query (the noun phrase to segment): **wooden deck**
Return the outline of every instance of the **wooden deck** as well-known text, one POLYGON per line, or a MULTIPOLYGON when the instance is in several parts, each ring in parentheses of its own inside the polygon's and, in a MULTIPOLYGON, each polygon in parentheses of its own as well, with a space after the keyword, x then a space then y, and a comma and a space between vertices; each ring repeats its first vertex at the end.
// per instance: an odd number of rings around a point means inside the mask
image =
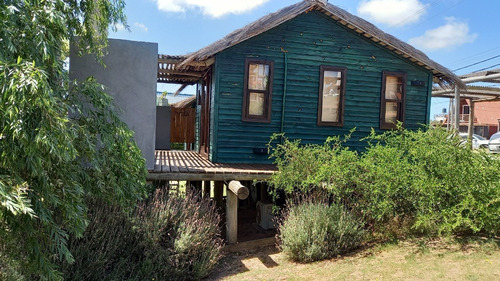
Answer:
POLYGON ((269 178, 276 170, 275 165, 255 164, 223 164, 213 163, 204 158, 196 152, 191 151, 161 150, 155 151, 155 163, 154 170, 149 171, 147 180, 169 180, 216 181, 239 180, 264 180, 269 178))

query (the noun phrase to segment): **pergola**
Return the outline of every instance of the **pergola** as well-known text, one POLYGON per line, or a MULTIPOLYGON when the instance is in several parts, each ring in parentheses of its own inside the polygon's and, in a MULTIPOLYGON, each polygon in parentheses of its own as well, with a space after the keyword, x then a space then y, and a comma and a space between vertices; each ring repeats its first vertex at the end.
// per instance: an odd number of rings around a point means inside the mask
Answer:
POLYGON ((445 89, 441 88, 434 88, 432 92, 432 97, 436 97, 453 98, 455 101, 455 106, 453 114, 454 118, 454 126, 458 131, 459 125, 459 105, 461 97, 469 100, 470 112, 468 131, 468 135, 469 139, 472 138, 474 127, 474 104, 477 102, 485 102, 500 101, 500 88, 489 86, 480 86, 468 85, 467 84, 480 82, 485 83, 495 83, 500 85, 500 69, 486 70, 488 71, 475 72, 468 74, 459 76, 462 81, 467 85, 466 88, 457 88, 459 87, 445 89))
POLYGON ((178 95, 186 87, 197 83, 203 76, 206 71, 214 62, 214 58, 203 61, 193 61, 183 65, 183 63, 187 58, 187 56, 181 56, 161 55, 158 55, 158 63, 157 82, 161 83, 180 84, 181 86, 174 95, 178 95))

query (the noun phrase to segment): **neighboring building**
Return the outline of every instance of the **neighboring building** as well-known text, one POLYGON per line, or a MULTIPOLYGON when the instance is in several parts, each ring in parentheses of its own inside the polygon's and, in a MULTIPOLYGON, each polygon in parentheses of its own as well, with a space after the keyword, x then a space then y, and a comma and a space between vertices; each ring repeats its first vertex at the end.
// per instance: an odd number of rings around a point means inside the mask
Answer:
MULTIPOLYGON (((499 131, 500 109, 500 101, 492 101, 488 102, 474 102, 474 133, 482 136, 488 138, 493 134, 499 131)), ((467 132, 468 128, 469 121, 470 107, 470 100, 466 99, 462 99, 460 102, 460 132, 467 132)))
POLYGON ((347 145, 362 150, 363 144, 359 140, 369 134, 372 128, 379 132, 395 127, 394 122, 402 122, 406 128, 414 129, 429 122, 431 92, 433 82, 444 84, 456 83, 463 86, 458 77, 411 46, 384 32, 368 22, 324 1, 306 0, 266 16, 230 34, 224 38, 186 57, 174 57, 164 56, 160 63, 159 73, 163 82, 170 83, 190 84, 197 83, 198 126, 197 135, 197 146, 201 154, 214 163, 269 163, 266 146, 272 134, 284 132, 291 139, 301 139, 305 143, 323 143, 328 136, 348 134, 352 128, 357 128, 347 145))

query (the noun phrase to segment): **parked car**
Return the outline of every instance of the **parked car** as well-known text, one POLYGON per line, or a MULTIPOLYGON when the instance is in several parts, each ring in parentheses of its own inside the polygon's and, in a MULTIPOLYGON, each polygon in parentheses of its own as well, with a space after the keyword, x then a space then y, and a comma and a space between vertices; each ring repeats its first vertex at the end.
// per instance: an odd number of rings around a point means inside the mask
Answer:
MULTIPOLYGON (((484 148, 488 148, 489 144, 489 141, 485 138, 479 135, 475 134, 473 134, 472 137, 472 145, 473 149, 484 148)), ((467 140, 468 136, 468 134, 466 133, 460 133, 460 137, 465 140, 467 140)))
POLYGON ((500 153, 500 132, 498 132, 494 134, 490 137, 489 144, 489 151, 492 153, 500 153))

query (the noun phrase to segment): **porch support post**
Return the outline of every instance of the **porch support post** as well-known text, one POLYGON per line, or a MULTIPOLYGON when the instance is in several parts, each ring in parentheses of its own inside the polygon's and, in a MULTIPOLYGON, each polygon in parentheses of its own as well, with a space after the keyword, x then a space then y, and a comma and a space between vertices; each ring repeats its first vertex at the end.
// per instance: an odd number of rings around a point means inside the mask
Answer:
POLYGON ((470 99, 469 100, 469 115, 468 134, 468 139, 470 140, 471 144, 471 150, 473 147, 473 140, 472 136, 474 131, 474 111, 475 103, 472 98, 470 99))
POLYGON ((203 188, 203 198, 210 198, 211 192, 211 181, 204 181, 203 188))
POLYGON ((202 181, 190 181, 191 190, 192 189, 194 189, 194 191, 199 192, 201 196, 202 194, 202 181))
POLYGON ((238 222, 238 199, 244 200, 248 197, 249 193, 248 188, 244 186, 238 181, 232 181, 228 184, 227 188, 226 215, 226 237, 229 244, 233 244, 237 242, 238 222))
POLYGON ((216 203, 217 208, 222 208, 223 196, 223 190, 224 186, 222 181, 214 181, 214 199, 216 203))

